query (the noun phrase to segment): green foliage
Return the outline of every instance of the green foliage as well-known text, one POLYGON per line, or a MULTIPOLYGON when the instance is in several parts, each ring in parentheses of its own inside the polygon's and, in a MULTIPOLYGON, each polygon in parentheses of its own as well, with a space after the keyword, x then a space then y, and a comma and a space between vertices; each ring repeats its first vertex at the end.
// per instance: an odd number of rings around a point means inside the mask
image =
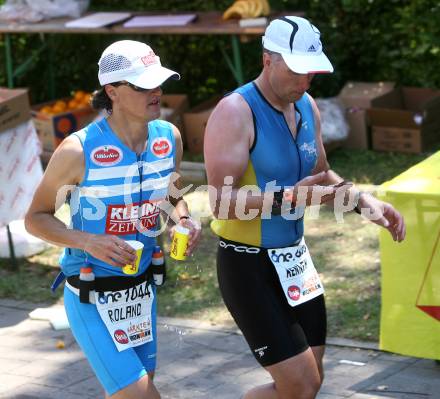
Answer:
POLYGON ((338 149, 329 154, 328 159, 332 169, 349 181, 359 184, 372 184, 379 185, 386 181, 390 180, 403 172, 412 166, 420 162, 426 158, 426 154, 406 154, 383 152, 379 152, 368 150, 338 149))
MULTIPOLYGON (((326 51, 334 63, 336 72, 332 87, 341 86, 347 79, 370 81, 394 81, 399 84, 426 87, 440 87, 440 73, 437 67, 440 60, 440 27, 438 23, 440 15, 440 4, 435 0, 359 0, 325 1, 314 0, 309 3, 307 15, 321 30, 326 51)), ((327 93, 327 89, 321 88, 327 93)))
POLYGON ((62 295, 63 289, 58 289, 53 295, 49 288, 51 284, 59 272, 58 261, 60 250, 59 248, 50 248, 42 253, 28 258, 17 258, 18 268, 12 267, 10 259, 4 258, 0 258, 0 298, 6 298, 29 301, 35 303, 43 302, 50 303, 57 301, 62 295))
MULTIPOLYGON (((440 70, 437 66, 440 60, 440 5, 437 0, 295 0, 270 0, 273 10, 283 11, 302 10, 306 15, 321 31, 325 50, 335 66, 335 74, 316 78, 311 91, 314 96, 332 96, 337 94, 346 80, 376 81, 381 80, 395 81, 399 84, 432 87, 440 87, 440 70)), ((113 41, 125 38, 133 38, 148 42, 159 53, 164 64, 181 72, 182 78, 181 82, 170 82, 165 88, 165 92, 188 93, 193 104, 210 97, 215 93, 222 93, 234 89, 236 83, 222 56, 221 48, 232 54, 231 40, 228 36, 167 35, 165 31, 163 35, 140 36, 126 35, 44 35, 43 40, 52 42, 52 55, 47 51, 38 55, 32 68, 15 81, 16 86, 30 86, 33 103, 49 99, 49 81, 52 72, 55 79, 57 97, 65 96, 75 89, 93 90, 98 84, 96 76, 97 68, 96 63, 104 47, 113 41)), ((123 3, 123 8, 135 11, 197 11, 224 10, 233 0, 192 0, 185 2, 177 0, 131 0, 123 3)), ((15 68, 36 52, 43 41, 39 35, 11 35, 15 68)), ((260 71, 260 38, 253 38, 241 45, 244 74, 247 80, 255 78, 260 71)), ((91 1, 91 11, 121 10, 121 2, 114 0, 91 1)), ((0 41, 0 56, 5 70, 3 37, 0 41)), ((6 73, 0 73, 0 85, 6 85, 6 73)))

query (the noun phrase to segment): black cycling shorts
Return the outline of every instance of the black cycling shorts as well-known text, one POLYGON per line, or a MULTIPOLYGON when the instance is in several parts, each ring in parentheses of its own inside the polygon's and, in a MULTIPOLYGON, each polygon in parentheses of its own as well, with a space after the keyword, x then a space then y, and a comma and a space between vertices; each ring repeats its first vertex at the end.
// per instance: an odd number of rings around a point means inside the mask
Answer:
POLYGON ((289 306, 274 266, 268 256, 266 249, 250 246, 220 238, 217 256, 217 270, 219 285, 225 304, 242 332, 252 352, 259 363, 264 367, 272 365, 303 352, 309 347, 325 345, 327 323, 324 296, 321 295, 303 304, 293 307, 289 306))

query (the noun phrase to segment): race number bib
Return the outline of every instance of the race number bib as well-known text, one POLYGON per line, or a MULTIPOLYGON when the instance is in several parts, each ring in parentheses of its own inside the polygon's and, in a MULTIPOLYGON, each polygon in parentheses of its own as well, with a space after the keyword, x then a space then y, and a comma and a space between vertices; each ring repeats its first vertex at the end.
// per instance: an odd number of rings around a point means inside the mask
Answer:
POLYGON ((277 272, 283 290, 289 305, 293 307, 306 302, 324 293, 324 289, 317 272, 312 261, 310 254, 303 238, 297 246, 274 249, 268 249, 268 255, 277 272))
POLYGON ((105 324, 109 333, 119 352, 129 348, 138 346, 153 340, 151 312, 154 296, 152 289, 146 282, 140 284, 131 288, 119 291, 95 292, 96 306, 101 318, 105 324))

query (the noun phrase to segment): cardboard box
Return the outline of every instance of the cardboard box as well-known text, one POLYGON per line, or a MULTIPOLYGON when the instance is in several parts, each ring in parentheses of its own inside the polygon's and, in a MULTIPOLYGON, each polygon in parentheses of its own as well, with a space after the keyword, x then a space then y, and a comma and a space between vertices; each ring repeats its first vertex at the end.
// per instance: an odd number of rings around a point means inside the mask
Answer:
MULTIPOLYGON (((44 106, 53 104, 56 101, 51 101, 32 107, 31 114, 41 142, 42 144, 43 150, 52 151, 60 144, 63 139, 72 133, 81 129, 94 120, 98 113, 98 112, 89 106, 86 106, 79 108, 56 114, 46 114, 39 111, 44 106)), ((64 98, 63 101, 67 101, 71 98, 64 98)))
POLYGON ((223 96, 216 96, 191 109, 189 112, 184 113, 183 117, 185 130, 187 148, 191 153, 198 154, 203 152, 204 135, 207 122, 211 113, 222 97, 223 96))
POLYGON ((30 119, 31 118, 30 111, 30 107, 28 93, 27 89, 14 89, 0 88, 0 132, 2 132, 12 128, 30 119))
POLYGON ((394 90, 376 99, 374 107, 367 111, 368 119, 373 131, 373 149, 382 150, 418 153, 434 149, 440 145, 440 90, 436 90, 425 88, 401 87, 394 90))
POLYGON ((368 132, 366 120, 366 109, 370 108, 375 102, 376 98, 390 91, 394 88, 394 83, 390 82, 379 82, 375 83, 359 82, 347 82, 339 94, 338 97, 345 109, 345 114, 347 122, 349 126, 349 134, 347 139, 343 144, 344 148, 361 149, 367 149, 371 147, 368 132))
POLYGON ((373 126, 372 131, 373 149, 379 151, 386 151, 410 153, 420 153, 422 149, 421 131, 417 129, 407 129, 377 126, 373 126))
POLYGON ((161 96, 161 114, 160 119, 166 120, 174 124, 178 128, 181 133, 182 139, 185 144, 185 136, 183 118, 183 113, 188 110, 189 106, 188 98, 186 94, 168 94, 161 96))
MULTIPOLYGON (((32 116, 43 146, 43 150, 51 152, 55 149, 66 136, 84 127, 95 119, 98 113, 89 106, 53 115, 49 115, 38 112, 41 108, 47 105, 51 105, 56 101, 50 101, 33 107, 32 116)), ((169 121, 178 127, 182 134, 182 138, 184 138, 182 115, 189 107, 187 95, 163 95, 161 99, 161 119, 169 121)), ((64 98, 63 101, 67 101, 71 98, 64 98)))

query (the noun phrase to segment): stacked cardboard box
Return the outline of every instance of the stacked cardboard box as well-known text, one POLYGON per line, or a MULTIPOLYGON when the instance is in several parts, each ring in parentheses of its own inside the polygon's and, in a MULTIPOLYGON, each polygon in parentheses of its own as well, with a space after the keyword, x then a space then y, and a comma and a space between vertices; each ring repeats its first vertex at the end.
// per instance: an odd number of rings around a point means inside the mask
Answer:
POLYGON ((189 107, 188 98, 186 94, 168 94, 166 95, 162 95, 161 100, 161 114, 160 118, 168 121, 174 124, 179 130, 181 134, 183 142, 185 143, 185 135, 183 119, 183 114, 189 107))
POLYGON ((387 82, 368 83, 366 82, 347 82, 339 94, 338 97, 345 109, 345 114, 346 120, 349 126, 349 133, 348 137, 343 143, 344 148, 357 149, 367 149, 371 147, 368 132, 366 120, 366 110, 375 104, 375 99, 380 96, 389 92, 393 89, 395 83, 387 82))
POLYGON ((426 88, 401 87, 393 90, 376 99, 372 108, 368 110, 368 119, 372 129, 373 149, 383 151, 393 151, 409 153, 417 153, 434 150, 440 146, 440 91, 426 88))
MULTIPOLYGON (((98 112, 87 105, 83 107, 56 114, 48 114, 40 111, 43 107, 54 104, 55 100, 47 103, 40 104, 33 107, 32 114, 44 151, 44 155, 49 154, 49 157, 54 150, 66 136, 84 127, 91 122, 98 116, 98 112)), ((186 95, 174 94, 162 96, 161 101, 162 112, 161 113, 161 119, 169 121, 178 127, 184 137, 182 116, 184 111, 188 109, 188 100, 186 95)), ((64 97, 63 102, 69 99, 64 97)))
POLYGON ((14 127, 30 119, 30 107, 27 89, 14 89, 0 88, 0 133, 14 127))
POLYGON ((206 126, 210 115, 217 104, 222 97, 220 96, 215 96, 191 109, 183 115, 185 130, 186 142, 186 146, 189 151, 194 154, 199 154, 203 152, 204 135, 206 126))
MULTIPOLYGON (((43 150, 50 153, 60 144, 63 139, 72 133, 84 127, 89 123, 97 116, 97 112, 88 105, 78 108, 55 114, 42 113, 41 108, 52 105, 56 101, 52 101, 41 104, 32 107, 32 114, 33 120, 42 144, 43 150)), ((61 99, 67 102, 70 98, 61 99)))

